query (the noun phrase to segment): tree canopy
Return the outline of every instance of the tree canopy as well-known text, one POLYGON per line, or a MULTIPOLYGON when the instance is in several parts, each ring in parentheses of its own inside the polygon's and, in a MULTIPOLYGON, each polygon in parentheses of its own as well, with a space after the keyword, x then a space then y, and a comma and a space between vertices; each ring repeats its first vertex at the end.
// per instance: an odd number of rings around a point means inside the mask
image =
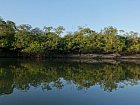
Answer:
POLYGON ((62 36, 62 34, 65 29, 63 26, 53 27, 44 26, 43 30, 37 27, 35 28, 28 24, 23 24, 18 26, 12 21, 6 21, 1 18, 0 19, 0 48, 3 49, 7 49, 11 51, 18 51, 18 53, 29 54, 90 54, 96 53, 107 54, 113 53, 126 54, 135 54, 140 53, 140 37, 139 33, 131 31, 132 32, 126 32, 122 30, 118 30, 118 29, 112 26, 106 27, 99 32, 96 32, 96 31, 86 27, 79 27, 77 31, 73 32, 66 33, 66 34, 62 36))

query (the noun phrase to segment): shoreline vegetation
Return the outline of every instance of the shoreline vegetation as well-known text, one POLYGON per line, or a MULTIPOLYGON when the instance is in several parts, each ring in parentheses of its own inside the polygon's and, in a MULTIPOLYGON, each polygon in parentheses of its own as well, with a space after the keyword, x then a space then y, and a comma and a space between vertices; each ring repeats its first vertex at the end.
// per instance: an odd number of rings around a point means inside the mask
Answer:
POLYGON ((65 30, 63 26, 53 27, 48 27, 46 26, 42 29, 41 29, 37 27, 33 28, 31 25, 27 24, 23 24, 18 26, 12 21, 6 20, 8 21, 6 21, 1 18, 0 19, 0 58, 12 58, 16 57, 29 58, 66 58, 97 59, 140 59, 140 34, 136 32, 130 31, 132 32, 126 32, 123 30, 119 30, 116 28, 112 26, 107 27, 103 28, 99 33, 95 31, 90 28, 84 27, 78 27, 77 31, 73 32, 67 32, 64 36, 63 33, 65 30))

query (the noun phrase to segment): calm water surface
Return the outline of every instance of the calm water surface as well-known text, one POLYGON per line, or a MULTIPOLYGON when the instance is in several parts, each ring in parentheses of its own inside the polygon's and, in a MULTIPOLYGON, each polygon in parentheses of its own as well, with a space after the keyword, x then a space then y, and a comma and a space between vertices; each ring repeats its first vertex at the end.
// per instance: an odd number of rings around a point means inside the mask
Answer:
POLYGON ((140 105, 140 80, 140 64, 132 63, 102 63, 103 62, 97 63, 98 62, 92 63, 85 63, 65 60, 43 60, 39 61, 35 60, 25 60, 9 59, 5 60, 0 58, 0 105, 140 105))

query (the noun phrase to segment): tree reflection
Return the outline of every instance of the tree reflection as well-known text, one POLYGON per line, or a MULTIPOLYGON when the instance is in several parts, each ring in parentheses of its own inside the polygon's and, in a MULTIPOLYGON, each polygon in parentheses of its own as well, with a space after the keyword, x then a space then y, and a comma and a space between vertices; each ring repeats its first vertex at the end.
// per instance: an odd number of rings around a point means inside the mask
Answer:
POLYGON ((5 62, 1 61, 0 64, 1 64, 0 69, 0 95, 7 94, 11 94, 15 88, 19 90, 27 90, 32 86, 36 87, 39 86, 44 90, 53 90, 54 88, 59 89, 61 89, 68 84, 70 84, 76 86, 78 90, 83 89, 87 89, 91 87, 91 86, 98 85, 103 89, 106 91, 111 92, 116 89, 119 88, 123 88, 128 85, 136 85, 138 80, 140 79, 140 68, 138 64, 116 64, 94 63, 90 64, 86 63, 70 62, 60 62, 40 61, 36 61, 35 63, 31 61, 25 61, 5 62))

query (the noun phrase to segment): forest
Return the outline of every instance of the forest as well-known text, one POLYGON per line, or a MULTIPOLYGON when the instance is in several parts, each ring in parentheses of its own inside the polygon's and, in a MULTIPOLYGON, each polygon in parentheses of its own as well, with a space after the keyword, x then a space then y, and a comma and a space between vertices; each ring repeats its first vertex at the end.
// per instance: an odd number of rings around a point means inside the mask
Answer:
POLYGON ((22 24, 17 26, 15 22, 7 20, 8 21, 6 21, 1 18, 0 19, 0 50, 11 52, 15 52, 17 54, 29 55, 36 54, 114 54, 112 53, 122 54, 126 55, 131 54, 131 55, 140 53, 140 34, 136 32, 130 31, 132 32, 126 32, 123 30, 119 30, 113 26, 109 26, 104 28, 99 32, 96 31, 86 27, 78 27, 77 31, 64 33, 65 29, 63 26, 53 27, 44 26, 43 30, 37 27, 33 28, 31 25, 27 24, 22 24))

